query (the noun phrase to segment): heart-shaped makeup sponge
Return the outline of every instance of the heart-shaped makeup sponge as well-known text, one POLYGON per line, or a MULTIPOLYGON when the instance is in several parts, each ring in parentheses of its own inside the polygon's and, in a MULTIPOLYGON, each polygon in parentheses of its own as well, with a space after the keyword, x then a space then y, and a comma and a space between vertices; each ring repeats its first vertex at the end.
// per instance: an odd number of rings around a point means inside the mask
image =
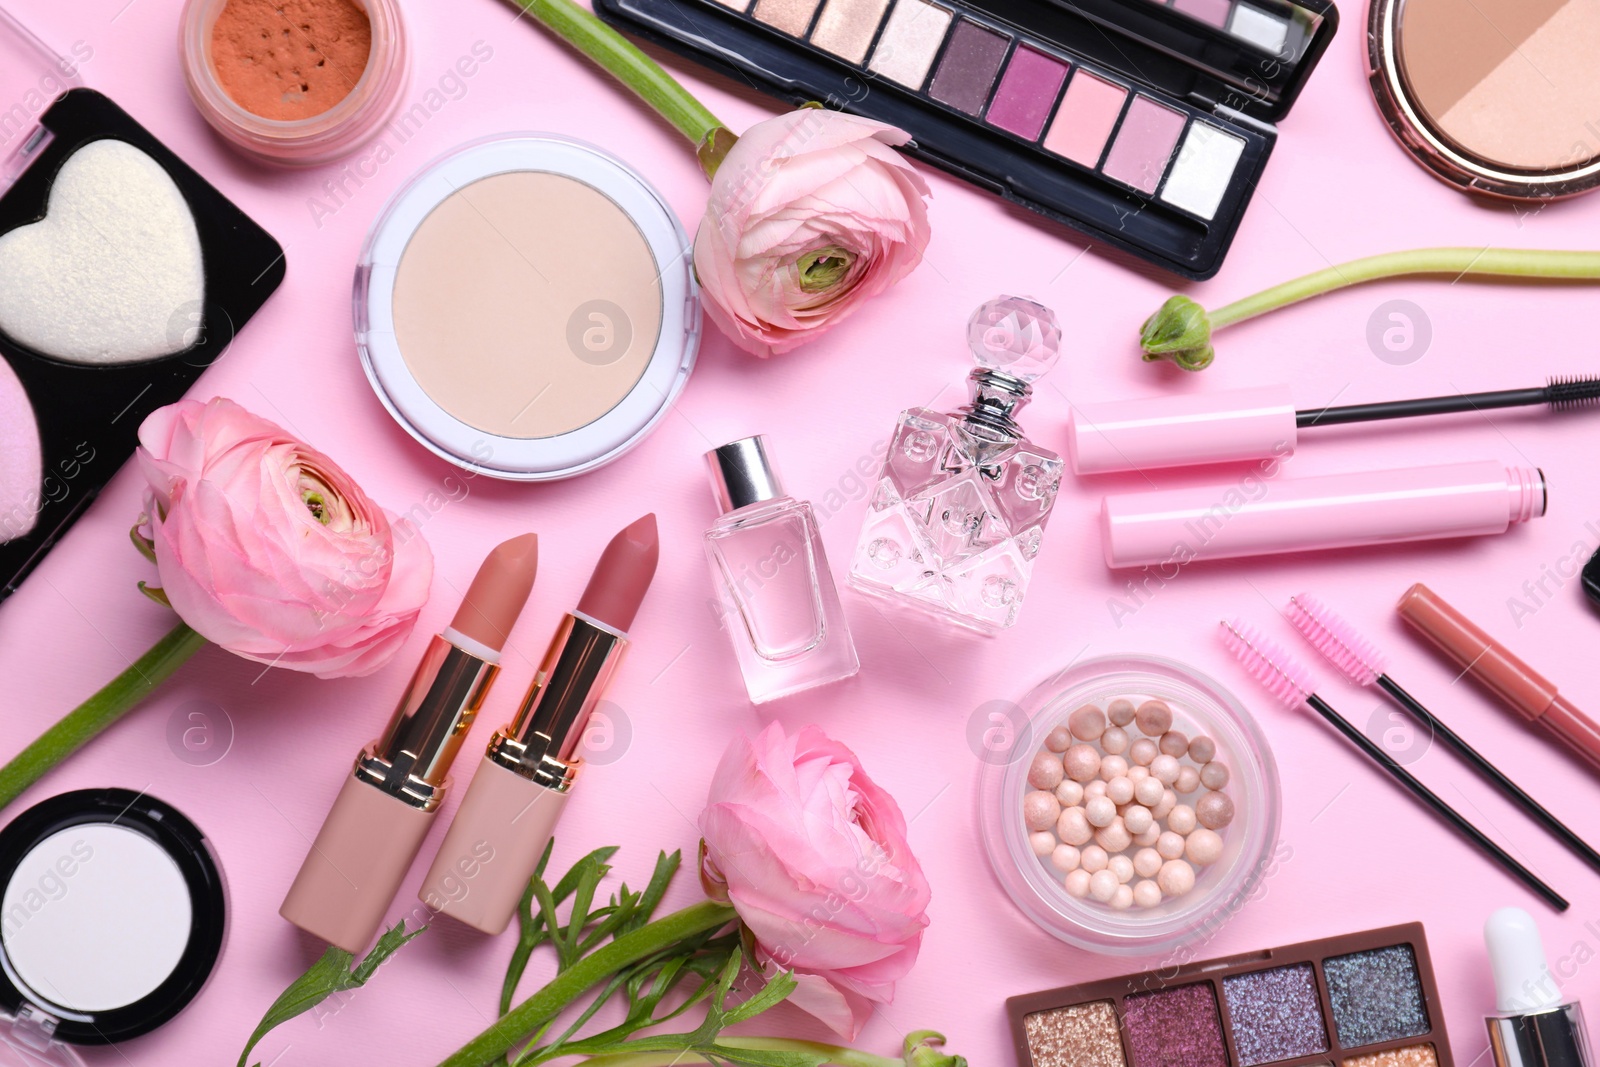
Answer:
POLYGON ((13 340, 41 354, 72 363, 115 364, 149 360, 187 349, 205 296, 203 259, 195 222, 183 194, 162 167, 146 153, 121 140, 102 139, 78 149, 62 164, 51 190, 45 219, 0 235, 0 330, 13 340))
POLYGON ((37 520, 38 495, 42 487, 42 454, 35 414, 22 384, 9 364, 0 358, 0 545, 30 533, 37 520))

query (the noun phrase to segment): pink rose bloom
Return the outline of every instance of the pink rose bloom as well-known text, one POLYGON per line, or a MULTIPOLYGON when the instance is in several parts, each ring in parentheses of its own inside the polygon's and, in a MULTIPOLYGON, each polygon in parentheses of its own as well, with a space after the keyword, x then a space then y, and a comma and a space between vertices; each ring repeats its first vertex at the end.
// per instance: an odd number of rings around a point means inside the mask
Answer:
POLYGON ((718 766, 700 822, 702 880, 713 897, 730 901, 755 943, 755 964, 767 975, 791 969, 800 984, 788 999, 848 1038, 854 1038, 878 1003, 891 1003, 895 984, 914 965, 927 919, 930 888, 906 840, 906 822, 895 801, 869 778, 852 752, 812 725, 789 737, 776 722, 754 740, 742 735, 732 742, 718 766))
POLYGON ((929 239, 925 181, 893 147, 910 141, 909 134, 892 126, 826 109, 805 108, 757 124, 738 139, 715 173, 706 213, 695 240, 694 262, 711 318, 740 348, 762 357, 791 351, 845 318, 861 303, 897 283, 919 263, 929 239))
POLYGON ((153 548, 164 595, 184 622, 209 641, 247 659, 327 677, 366 675, 381 667, 403 643, 429 593, 433 560, 426 542, 409 523, 393 522, 332 460, 231 401, 219 398, 206 403, 184 400, 153 412, 140 427, 139 463, 148 484, 142 530, 153 548))

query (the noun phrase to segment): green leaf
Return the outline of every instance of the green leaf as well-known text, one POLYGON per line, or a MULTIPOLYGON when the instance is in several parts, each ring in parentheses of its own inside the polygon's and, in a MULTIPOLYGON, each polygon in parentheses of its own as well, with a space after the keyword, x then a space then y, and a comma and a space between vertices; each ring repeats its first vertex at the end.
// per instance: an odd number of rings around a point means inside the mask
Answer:
POLYGON ((301 976, 291 983, 269 1008, 259 1025, 251 1035, 238 1060, 237 1067, 245 1067, 250 1052, 271 1030, 293 1018, 312 1009, 334 994, 364 985, 378 968, 403 945, 419 935, 427 926, 408 933, 403 920, 394 927, 386 931, 362 961, 352 971, 353 953, 332 946, 301 976))
POLYGON ((547 936, 540 919, 533 911, 534 885, 542 880, 554 847, 554 836, 546 845, 534 873, 519 902, 517 913, 519 924, 518 944, 513 951, 502 988, 497 1014, 502 1017, 509 1012, 514 994, 534 950, 547 936))

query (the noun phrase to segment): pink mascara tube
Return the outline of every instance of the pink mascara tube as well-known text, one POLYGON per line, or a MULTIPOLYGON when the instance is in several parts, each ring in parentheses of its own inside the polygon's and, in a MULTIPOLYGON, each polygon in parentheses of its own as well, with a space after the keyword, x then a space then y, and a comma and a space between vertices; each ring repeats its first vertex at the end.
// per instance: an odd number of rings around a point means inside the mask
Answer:
POLYGON ((1548 493, 1541 470, 1485 461, 1301 478, 1265 478, 1252 474, 1221 484, 1105 496, 1101 516, 1106 562, 1112 568, 1180 565, 1195 561, 1422 540, 1497 534, 1545 513, 1548 493))

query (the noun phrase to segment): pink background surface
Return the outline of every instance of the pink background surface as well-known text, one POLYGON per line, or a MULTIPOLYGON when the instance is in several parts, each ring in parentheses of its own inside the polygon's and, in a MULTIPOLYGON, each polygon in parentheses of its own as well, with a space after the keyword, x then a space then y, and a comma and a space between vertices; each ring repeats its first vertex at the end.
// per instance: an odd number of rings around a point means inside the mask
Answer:
MULTIPOLYGON (((436 154, 468 139, 515 129, 552 130, 587 138, 622 155, 658 184, 692 230, 706 191, 690 153, 673 133, 537 28, 494 0, 407 4, 415 52, 410 100, 418 100, 481 40, 494 55, 388 164, 360 179, 320 226, 312 210, 338 166, 294 173, 263 169, 224 149, 190 106, 176 61, 177 0, 90 0, 69 6, 32 2, 17 12, 61 52, 80 40, 94 51, 83 71, 285 244, 289 279, 193 395, 228 395, 326 449, 390 509, 431 508, 424 530, 439 560, 433 599, 403 656, 371 679, 322 682, 205 651, 156 697, 32 790, 17 807, 72 788, 114 785, 150 791, 182 808, 213 837, 231 886, 232 934, 213 982, 188 1012, 154 1035, 88 1055, 94 1064, 231 1062, 268 1003, 320 950, 275 912, 356 751, 380 728, 429 633, 445 623, 486 549, 526 528, 541 534, 543 569, 486 718, 504 718, 609 534, 648 509, 661 517, 664 560, 614 700, 632 727, 622 758, 588 770, 563 824, 557 858, 619 843, 619 872, 642 883, 657 848, 695 849, 695 820, 713 764, 735 731, 816 722, 854 747, 903 807, 935 893, 921 962, 860 1042, 888 1054, 909 1029, 939 1027, 975 1065, 1010 1063, 1001 1002, 1006 995, 1129 972, 1137 965, 1066 948, 1022 920, 992 881, 973 825, 977 761, 966 740, 974 708, 1021 692, 1074 657, 1136 651, 1169 654, 1213 674, 1255 708, 1282 766, 1287 864, 1202 955, 1223 955, 1418 918, 1426 922, 1458 1063, 1485 1055, 1481 1016, 1492 998, 1479 930, 1490 909, 1513 901, 1535 912, 1569 993, 1596 999, 1600 970, 1578 964, 1600 948, 1600 881, 1444 753, 1430 750, 1413 769, 1574 901, 1560 919, 1416 807, 1318 720, 1272 709, 1215 640, 1218 615, 1240 612, 1297 647, 1273 612, 1300 590, 1316 591, 1394 653, 1393 675, 1591 840, 1600 841, 1595 781, 1404 636, 1391 607, 1412 581, 1425 581, 1531 660, 1578 704, 1600 714, 1599 628, 1572 578, 1517 622, 1508 603, 1525 585, 1580 562, 1600 539, 1600 484, 1592 467, 1597 420, 1506 413, 1320 433, 1288 467, 1298 474, 1484 457, 1543 466, 1551 484, 1550 515, 1504 536, 1465 542, 1194 566, 1119 625, 1106 604, 1128 578, 1105 570, 1093 520, 1103 488, 1144 484, 1139 476, 1065 485, 1020 626, 993 642, 951 635, 845 594, 863 666, 856 680, 755 711, 747 704, 725 637, 716 631, 698 539, 712 514, 700 453, 740 434, 768 433, 792 491, 818 502, 836 573, 843 574, 864 509, 861 465, 904 406, 959 401, 967 313, 997 291, 1033 294, 1061 313, 1067 354, 1024 420, 1036 437, 1061 449, 1068 401, 1292 380, 1301 407, 1524 385, 1594 368, 1594 290, 1413 282, 1367 287, 1225 332, 1217 365, 1198 377, 1139 363, 1132 339, 1174 284, 1087 250, 1078 236, 932 171, 934 242, 916 275, 824 340, 788 358, 761 364, 712 335, 682 401, 644 445, 605 471, 553 486, 464 483, 391 423, 363 380, 350 334, 349 277, 363 235, 391 192, 436 154), (1407 367, 1377 360, 1365 339, 1369 316, 1389 299, 1413 300, 1432 322, 1432 347, 1407 367), (232 721, 232 749, 211 766, 187 765, 168 748, 168 720, 197 708, 232 721)), ((1425 244, 1593 247, 1600 200, 1583 199, 1529 214, 1472 203, 1433 181, 1389 140, 1362 84, 1362 9, 1349 3, 1343 28, 1291 117, 1221 276, 1189 291, 1212 307, 1293 275, 1370 253, 1425 244)), ((148 646, 172 621, 133 588, 152 573, 127 544, 140 489, 127 469, 0 615, 1 755, 10 755, 148 646)), ((270 1036, 258 1053, 276 1064, 433 1064, 489 1021, 510 946, 442 921, 328 1018, 303 1018, 270 1036)), ((669 64, 735 130, 775 113, 773 104, 674 60, 669 64)), ((1325 697, 1358 723, 1390 724, 1377 696, 1335 681, 1318 662, 1325 697)), ((390 916, 411 910, 420 862, 390 916)), ((693 877, 681 877, 670 903, 696 897, 693 877)), ((1207 479, 1195 472, 1157 477, 1163 485, 1207 479)))

